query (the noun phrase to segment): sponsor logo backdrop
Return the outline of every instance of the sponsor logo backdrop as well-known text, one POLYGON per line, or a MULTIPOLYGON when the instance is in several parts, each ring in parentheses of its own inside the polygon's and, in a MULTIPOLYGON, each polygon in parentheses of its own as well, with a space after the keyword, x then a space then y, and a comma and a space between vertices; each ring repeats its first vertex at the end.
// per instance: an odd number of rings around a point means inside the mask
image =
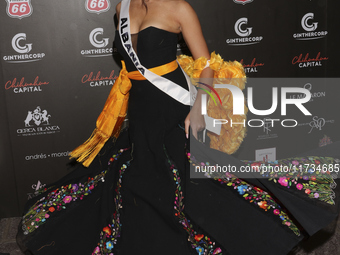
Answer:
MULTIPOLYGON (((1 202, 0 217, 19 216, 27 199, 33 196, 36 190, 68 173, 68 153, 90 135, 108 94, 120 71, 120 58, 114 46, 115 7, 119 0, 75 0, 71 1, 21 0, 1 0, 0 5, 0 78, 1 86, 0 90, 1 146, 0 162, 1 202)), ((299 125, 288 132, 277 122, 271 122, 272 118, 283 119, 278 112, 270 116, 260 116, 265 124, 261 128, 248 128, 248 135, 236 156, 249 159, 262 158, 266 160, 291 156, 315 147, 339 140, 339 119, 336 109, 338 102, 339 89, 335 77, 339 77, 337 68, 339 37, 336 22, 338 5, 337 1, 288 0, 284 1, 256 0, 205 0, 199 1, 187 0, 197 12, 210 51, 215 51, 227 60, 241 61, 249 78, 268 78, 281 77, 288 78, 305 77, 294 82, 292 86, 310 89, 313 99, 305 106, 312 112, 312 116, 295 115, 286 117, 298 119, 299 125), (333 77, 330 83, 325 77, 333 77)), ((248 86, 254 87, 254 104, 259 109, 269 109, 271 101, 271 86, 264 86, 250 79, 248 86)), ((178 54, 188 52, 185 42, 181 39, 178 44, 178 54)), ((248 119, 259 119, 259 116, 248 115, 248 119)), ((291 98, 298 98, 304 95, 292 94, 291 98)), ((287 84, 274 84, 279 88, 287 84)))

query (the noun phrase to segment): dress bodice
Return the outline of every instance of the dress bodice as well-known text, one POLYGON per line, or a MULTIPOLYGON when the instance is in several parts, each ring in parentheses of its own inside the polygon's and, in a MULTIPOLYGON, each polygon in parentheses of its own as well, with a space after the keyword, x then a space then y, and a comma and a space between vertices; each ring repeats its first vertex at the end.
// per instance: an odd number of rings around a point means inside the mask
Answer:
MULTIPOLYGON (((177 47, 178 35, 174 33, 151 26, 144 29, 136 34, 132 34, 132 39, 133 47, 135 50, 142 65, 148 68, 154 67, 168 63, 176 59, 177 47)), ((115 43, 119 53, 123 56, 128 71, 132 71, 137 70, 127 54, 121 42, 118 30, 116 30, 115 43)))

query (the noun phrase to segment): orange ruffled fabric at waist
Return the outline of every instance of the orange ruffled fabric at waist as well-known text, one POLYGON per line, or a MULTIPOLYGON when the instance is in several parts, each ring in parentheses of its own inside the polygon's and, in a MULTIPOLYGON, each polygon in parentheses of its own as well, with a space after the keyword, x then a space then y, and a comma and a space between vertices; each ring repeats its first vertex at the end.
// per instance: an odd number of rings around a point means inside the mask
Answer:
MULTIPOLYGON (((135 80, 145 80, 146 78, 138 71, 127 72, 125 62, 122 60, 122 68, 119 75, 114 84, 107 99, 103 109, 96 122, 96 127, 89 139, 70 153, 70 157, 75 158, 86 167, 88 167, 104 145, 109 138, 113 137, 117 138, 120 132, 121 127, 126 115, 128 103, 129 93, 131 87, 131 83, 130 79, 135 80)), ((178 68, 178 64, 176 60, 172 61, 172 62, 156 67, 148 69, 152 72, 158 75, 162 76, 175 70, 178 68)))
MULTIPOLYGON (((162 76, 168 73, 172 72, 178 68, 178 64, 176 60, 173 61, 163 65, 148 69, 150 71, 160 76, 162 76)), ((128 78, 134 80, 146 80, 146 78, 138 71, 132 71, 127 74, 128 78)))

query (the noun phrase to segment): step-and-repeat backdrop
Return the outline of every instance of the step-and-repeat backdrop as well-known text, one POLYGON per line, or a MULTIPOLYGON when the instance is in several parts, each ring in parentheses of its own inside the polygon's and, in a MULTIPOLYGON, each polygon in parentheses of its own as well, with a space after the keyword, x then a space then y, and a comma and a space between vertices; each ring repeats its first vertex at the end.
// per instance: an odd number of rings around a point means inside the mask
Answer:
MULTIPOLYGON (((40 188, 67 174, 68 153, 87 138, 95 127, 95 121, 120 70, 120 57, 114 46, 116 0, 0 0, 0 115, 1 119, 0 132, 0 198, 1 204, 0 217, 20 216, 24 203, 40 188)), ((280 114, 269 116, 280 121, 273 121, 264 116, 257 128, 248 128, 248 135, 236 156, 240 158, 268 160, 296 155, 303 151, 339 140, 339 117, 337 113, 339 89, 337 85, 339 52, 338 47, 340 41, 338 32, 337 1, 286 0, 282 1, 260 0, 190 0, 189 2, 197 12, 209 50, 218 53, 226 60, 237 60, 243 64, 249 78, 248 85, 254 88, 254 105, 259 109, 270 109, 273 87, 288 86, 305 88, 311 91, 312 99, 306 106, 313 115, 305 116, 299 113, 299 123, 295 128, 285 129, 281 122, 285 119, 280 114)), ((178 53, 188 51, 184 41, 179 38, 178 53)), ((304 97, 297 93, 289 95, 291 99, 304 97)), ((250 113, 248 119, 260 118, 250 113)))

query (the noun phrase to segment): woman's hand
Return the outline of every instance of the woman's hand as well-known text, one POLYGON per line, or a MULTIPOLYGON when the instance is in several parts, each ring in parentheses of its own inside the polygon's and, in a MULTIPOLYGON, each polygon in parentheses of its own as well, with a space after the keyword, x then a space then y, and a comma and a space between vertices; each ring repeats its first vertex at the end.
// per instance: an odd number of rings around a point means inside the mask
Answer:
POLYGON ((199 132, 205 129, 205 122, 204 117, 201 112, 201 96, 202 90, 199 90, 197 95, 196 100, 191 110, 187 116, 184 122, 185 124, 185 131, 187 139, 189 136, 189 129, 191 126, 191 130, 193 135, 197 140, 198 138, 198 132, 199 132))

